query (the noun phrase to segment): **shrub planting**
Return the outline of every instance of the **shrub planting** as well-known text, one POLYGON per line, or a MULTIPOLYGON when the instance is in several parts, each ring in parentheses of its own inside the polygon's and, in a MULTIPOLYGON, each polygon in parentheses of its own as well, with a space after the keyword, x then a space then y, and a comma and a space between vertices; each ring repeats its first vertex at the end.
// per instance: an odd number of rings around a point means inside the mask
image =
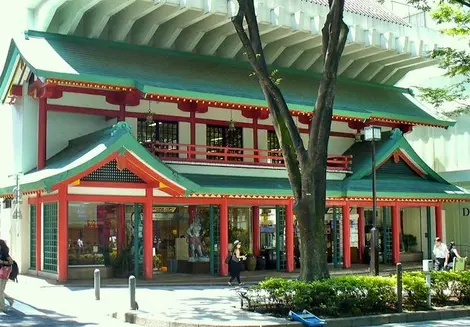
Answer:
MULTIPOLYGON (((395 312, 397 300, 396 285, 396 277, 354 276, 343 276, 320 281, 307 282, 277 278, 268 279, 249 289, 245 296, 249 302, 249 309, 254 311, 273 314, 286 315, 290 310, 297 311, 307 310, 318 315, 332 317, 377 314, 395 312)), ((470 304, 470 272, 431 272, 432 306, 464 304, 470 304)), ((425 272, 404 272, 403 277, 403 305, 405 309, 414 311, 429 309, 427 305, 428 286, 425 281, 425 272)))

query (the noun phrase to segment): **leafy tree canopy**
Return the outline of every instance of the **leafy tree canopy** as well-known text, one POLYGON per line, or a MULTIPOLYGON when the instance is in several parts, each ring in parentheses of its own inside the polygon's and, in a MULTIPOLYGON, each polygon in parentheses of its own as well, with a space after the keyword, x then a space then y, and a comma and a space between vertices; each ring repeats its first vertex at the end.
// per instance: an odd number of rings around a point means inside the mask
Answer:
POLYGON ((464 0, 440 0, 436 1, 428 0, 408 0, 409 3, 422 10, 430 12, 432 18, 439 24, 443 25, 441 32, 447 35, 458 38, 462 41, 463 47, 459 49, 451 47, 442 47, 434 50, 429 54, 433 59, 437 59, 440 63, 440 67, 446 70, 446 75, 456 81, 447 86, 434 88, 430 87, 420 87, 421 94, 421 98, 425 101, 435 106, 438 110, 442 110, 443 105, 450 102, 454 102, 457 106, 456 110, 450 112, 445 112, 445 114, 452 116, 470 112, 470 106, 468 85, 470 85, 470 53, 468 48, 470 45, 470 1, 464 0))

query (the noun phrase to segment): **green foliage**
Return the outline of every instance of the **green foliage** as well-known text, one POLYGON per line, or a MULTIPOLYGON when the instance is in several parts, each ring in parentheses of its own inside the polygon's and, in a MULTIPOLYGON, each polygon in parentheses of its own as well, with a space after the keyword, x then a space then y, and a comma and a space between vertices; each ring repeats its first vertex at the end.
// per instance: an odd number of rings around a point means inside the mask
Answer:
MULTIPOLYGON (((450 114, 445 113, 450 116, 455 116, 460 114, 469 112, 470 108, 469 104, 465 102, 468 98, 468 93, 466 89, 466 84, 470 82, 470 54, 468 49, 456 49, 448 47, 444 47, 436 49, 429 54, 431 58, 439 60, 440 67, 446 70, 446 75, 450 77, 454 77, 458 78, 458 82, 451 84, 450 86, 437 88, 418 88, 421 92, 420 97, 425 101, 431 104, 438 109, 442 107, 445 103, 452 102, 457 104, 457 109, 450 114)), ((452 26, 441 30, 442 33, 459 38, 464 44, 468 45, 470 40, 470 12, 468 9, 470 6, 470 1, 458 0, 442 0, 437 2, 435 7, 431 8, 429 0, 409 0, 408 2, 425 11, 430 11, 432 18, 439 24, 444 24, 452 26)))
MULTIPOLYGON (((277 278, 268 279, 249 289, 247 296, 250 300, 251 310, 286 315, 290 310, 297 311, 307 310, 315 314, 332 317, 337 316, 377 314, 395 311, 397 298, 396 291, 396 276, 388 277, 362 276, 346 276, 309 282, 277 278)), ((462 272, 431 272, 431 286, 432 302, 434 306, 454 304, 470 304, 470 271, 462 272)), ((403 277, 403 304, 404 308, 412 311, 429 309, 427 305, 428 288, 426 284, 424 272, 404 272, 403 277)))
POLYGON ((408 309, 415 310, 427 309, 427 302, 428 288, 425 282, 425 274, 421 272, 413 272, 411 273, 404 273, 403 276, 403 306, 408 309))
POLYGON ((266 280, 251 290, 250 295, 252 302, 261 296, 265 301, 257 302, 259 310, 285 314, 290 310, 301 311, 305 309, 328 316, 349 315, 357 315, 392 311, 396 301, 395 285, 393 278, 362 276, 348 276, 316 281, 308 283, 301 281, 287 280, 278 278, 266 280))

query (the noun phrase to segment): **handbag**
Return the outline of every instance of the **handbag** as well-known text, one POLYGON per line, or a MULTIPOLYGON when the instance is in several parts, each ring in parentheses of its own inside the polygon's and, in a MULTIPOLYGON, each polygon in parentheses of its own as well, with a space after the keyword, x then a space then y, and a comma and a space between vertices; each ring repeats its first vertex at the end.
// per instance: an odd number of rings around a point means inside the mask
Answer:
POLYGON ((12 269, 11 266, 2 266, 0 269, 0 279, 8 279, 10 275, 12 269))

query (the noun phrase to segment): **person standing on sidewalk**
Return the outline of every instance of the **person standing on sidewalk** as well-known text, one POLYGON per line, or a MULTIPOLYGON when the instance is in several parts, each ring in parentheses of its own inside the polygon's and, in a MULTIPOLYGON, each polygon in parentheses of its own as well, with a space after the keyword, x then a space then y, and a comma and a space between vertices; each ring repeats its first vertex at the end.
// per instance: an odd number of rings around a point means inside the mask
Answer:
POLYGON ((449 252, 447 248, 446 244, 444 244, 440 238, 441 237, 436 237, 434 243, 433 253, 437 262, 436 269, 437 270, 439 271, 443 269, 447 264, 447 260, 449 252))
POLYGON ((4 292, 5 290, 6 284, 9 278, 12 268, 13 261, 9 255, 9 249, 5 241, 0 239, 0 312, 2 312, 6 309, 4 308, 5 296, 4 292))
POLYGON ((229 265, 229 270, 231 278, 230 279, 228 283, 230 287, 231 285, 232 287, 232 282, 236 279, 238 283, 238 285, 242 285, 240 278, 241 264, 239 263, 243 260, 246 260, 246 256, 242 256, 240 252, 241 245, 240 241, 236 240, 233 244, 234 247, 229 265))

